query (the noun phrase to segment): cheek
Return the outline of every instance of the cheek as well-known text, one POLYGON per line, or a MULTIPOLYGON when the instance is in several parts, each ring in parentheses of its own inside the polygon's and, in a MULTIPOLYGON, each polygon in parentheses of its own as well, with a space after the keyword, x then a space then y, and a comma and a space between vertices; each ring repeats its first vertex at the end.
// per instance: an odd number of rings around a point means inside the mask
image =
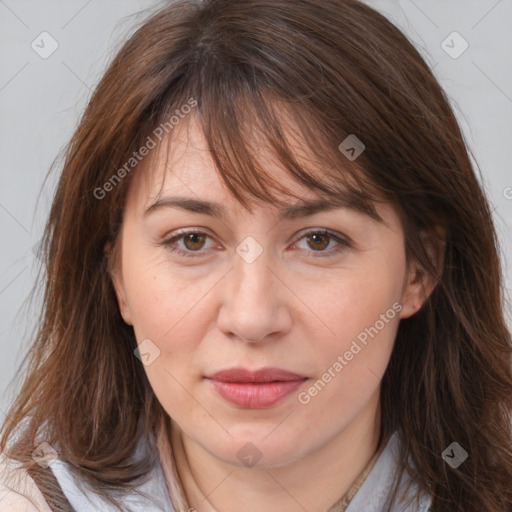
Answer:
MULTIPOLYGON (((207 333, 209 318, 205 310, 208 303, 208 290, 212 286, 187 282, 184 278, 173 275, 161 264, 138 272, 136 278, 132 282, 130 306, 133 314, 133 324, 136 338, 139 342, 148 338, 157 346, 158 356, 153 363, 144 367, 151 386, 158 400, 166 411, 170 411, 180 419, 190 413, 191 396, 200 374, 201 362, 198 358, 199 354, 198 348, 207 333)), ((199 421, 197 416, 198 410, 195 417, 199 421)))
MULTIPOLYGON (((355 266, 330 275, 314 285, 306 285, 301 292, 302 296, 307 297, 307 304, 310 309, 323 324, 322 332, 332 335, 327 337, 333 341, 327 345, 333 345, 340 348, 337 344, 349 341, 380 320, 381 315, 386 315, 385 320, 394 320, 394 322, 385 321, 386 327, 391 323, 397 323, 399 315, 396 310, 401 301, 401 293, 404 276, 405 258, 399 253, 393 258, 386 258, 385 254, 378 257, 372 257, 360 262, 355 266)), ((378 322, 378 329, 382 330, 382 322, 378 322)))
POLYGON ((310 360, 316 361, 317 378, 322 381, 308 395, 323 395, 319 402, 339 409, 339 403, 356 407, 363 405, 377 389, 392 352, 402 307, 400 303, 405 261, 403 255, 396 251, 394 258, 381 257, 366 261, 359 267, 338 273, 335 279, 326 280, 322 286, 309 287, 308 305, 315 314, 307 324, 308 338, 318 341, 310 348, 310 360))
POLYGON ((142 265, 133 265, 132 268, 138 268, 126 288, 129 296, 135 335, 138 342, 148 339, 156 345, 157 358, 149 365, 144 367, 152 389, 165 410, 171 411, 181 418, 190 408, 190 398, 203 373, 204 363, 200 346, 211 326, 212 316, 212 290, 219 276, 213 275, 200 279, 194 278, 189 271, 178 274, 162 261, 142 265))
POLYGON ((174 270, 162 257, 159 261, 137 260, 136 254, 127 259, 125 286, 137 340, 149 337, 159 343, 189 346, 194 344, 194 340, 200 340, 199 336, 193 334, 201 331, 207 319, 204 310, 204 303, 208 301, 208 293, 215 283, 214 276, 196 280, 190 272, 174 270), (143 265, 137 261, 144 261, 143 265))

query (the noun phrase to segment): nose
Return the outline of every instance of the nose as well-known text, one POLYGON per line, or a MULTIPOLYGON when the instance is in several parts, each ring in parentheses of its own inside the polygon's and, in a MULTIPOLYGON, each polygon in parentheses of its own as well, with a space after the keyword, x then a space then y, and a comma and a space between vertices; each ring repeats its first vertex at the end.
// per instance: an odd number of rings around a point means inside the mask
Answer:
POLYGON ((222 302, 219 312, 217 322, 219 330, 230 337, 253 343, 273 339, 290 331, 292 323, 292 317, 289 303, 291 293, 277 276, 275 267, 264 252, 259 258, 250 263, 246 261, 236 253, 234 257, 233 269, 226 275, 223 290, 222 302))

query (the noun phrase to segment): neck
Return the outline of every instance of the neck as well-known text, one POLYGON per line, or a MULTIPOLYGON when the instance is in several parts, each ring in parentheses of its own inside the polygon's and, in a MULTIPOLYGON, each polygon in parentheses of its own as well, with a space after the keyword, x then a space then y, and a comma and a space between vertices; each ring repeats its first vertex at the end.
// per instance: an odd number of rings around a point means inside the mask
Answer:
POLYGON ((231 465, 214 456, 185 434, 176 423, 172 422, 171 441, 177 469, 190 506, 198 512, 238 512, 242 503, 245 512, 259 512, 263 510, 271 512, 301 512, 307 511, 324 512, 346 494, 356 479, 364 470, 377 451, 380 429, 380 412, 377 392, 363 411, 351 424, 318 450, 285 466, 262 469, 231 465))

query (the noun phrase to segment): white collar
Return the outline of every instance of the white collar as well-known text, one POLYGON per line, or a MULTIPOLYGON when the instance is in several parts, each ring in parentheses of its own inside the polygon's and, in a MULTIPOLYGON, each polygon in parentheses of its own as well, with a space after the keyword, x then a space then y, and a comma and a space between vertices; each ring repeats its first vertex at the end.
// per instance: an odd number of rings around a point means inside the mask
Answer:
MULTIPOLYGON (((365 480, 347 508, 345 512, 384 512, 397 475, 397 459, 400 442, 398 434, 394 432, 365 480)), ((124 505, 130 506, 130 510, 144 512, 175 512, 171 502, 165 477, 159 459, 155 456, 155 464, 148 477, 137 489, 120 500, 124 505)), ((76 480, 64 462, 59 459, 55 459, 50 466, 66 497, 72 506, 75 512, 116 512, 117 510, 113 505, 76 480)), ((422 493, 420 500, 407 507, 396 505, 391 512, 427 512, 431 504, 431 497, 422 493)), ((146 443, 142 439, 136 451, 136 456, 143 456, 147 451, 146 443)), ((405 472, 399 487, 399 492, 403 490, 408 482, 408 478, 405 472)), ((418 486, 413 482, 409 490, 408 496, 412 498, 418 486)))
MULTIPOLYGON (((153 449, 151 455, 155 462, 151 471, 144 482, 134 491, 118 500, 124 505, 128 506, 130 510, 144 512, 175 512, 171 502, 163 470, 153 449)), ((94 492, 82 482, 78 482, 71 473, 66 463, 56 458, 49 466, 60 485, 67 499, 73 508, 73 512, 110 512, 118 512, 117 508, 105 499, 94 492)), ((135 457, 141 457, 148 453, 147 444, 142 437, 135 453, 135 457)))
MULTIPOLYGON (((385 512, 391 492, 398 476, 398 459, 400 444, 399 434, 395 432, 390 438, 385 448, 375 463, 373 467, 347 508, 345 512, 385 512)), ((431 496, 421 492, 419 500, 412 501, 418 487, 416 483, 412 482, 406 497, 411 499, 412 504, 394 505, 391 512, 428 512, 432 503, 431 496)), ((404 491, 411 478, 404 472, 398 490, 398 495, 404 491)))

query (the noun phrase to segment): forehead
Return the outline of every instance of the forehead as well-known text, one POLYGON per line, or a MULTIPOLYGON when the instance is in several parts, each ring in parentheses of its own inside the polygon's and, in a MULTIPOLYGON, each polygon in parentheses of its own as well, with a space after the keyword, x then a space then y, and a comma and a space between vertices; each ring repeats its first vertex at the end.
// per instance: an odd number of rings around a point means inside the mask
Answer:
MULTIPOLYGON (((235 219, 238 214, 245 216, 245 212, 238 211, 241 206, 220 177, 200 126, 196 118, 190 116, 189 120, 174 127, 173 132, 140 163, 130 183, 125 209, 129 217, 142 219, 155 207, 164 210, 169 206, 190 212, 207 214, 225 220, 229 218, 235 219)), ((263 143, 257 153, 259 162, 271 176, 290 192, 289 196, 278 193, 277 195, 284 205, 262 204, 254 197, 254 203, 264 215, 276 216, 281 220, 303 218, 318 212, 334 210, 341 208, 359 225, 367 226, 381 224, 387 229, 398 232, 402 231, 400 218, 394 206, 384 201, 374 205, 375 209, 374 215, 364 211, 352 204, 351 192, 338 187, 339 191, 334 197, 326 197, 298 182, 276 162, 276 159, 263 143)), ((298 161, 307 162, 306 167, 321 177, 321 168, 315 167, 305 151, 306 145, 301 144, 296 138, 290 138, 289 143, 298 161)), ((258 144, 260 140, 254 139, 253 144, 258 144)))
MULTIPOLYGON (((318 212, 342 208, 349 213, 356 214, 366 222, 384 223, 388 228, 397 223, 397 211, 384 197, 372 190, 372 186, 358 181, 359 169, 346 163, 334 166, 318 161, 322 158, 306 141, 286 111, 280 110, 284 143, 295 162, 308 177, 308 184, 304 183, 280 163, 275 147, 269 140, 268 135, 252 125, 245 127, 242 151, 230 151, 234 158, 228 159, 228 178, 218 169, 198 118, 193 114, 181 120, 173 129, 139 164, 131 177, 123 214, 142 218, 158 203, 167 202, 166 206, 171 206, 194 212, 223 217, 245 215, 241 208, 252 214, 254 205, 266 215, 277 216, 283 220, 308 216, 318 212), (243 200, 236 198, 240 191, 243 200), (240 163, 239 158, 247 160, 240 163)), ((217 142, 212 151, 225 153, 225 144, 231 145, 233 141, 224 137, 219 147, 217 142)))
MULTIPOLYGON (((208 147, 198 120, 195 116, 191 116, 178 124, 161 143, 139 164, 130 184, 126 206, 144 210, 161 195, 181 193, 188 196, 207 197, 224 202, 232 202, 234 199, 216 169, 212 155, 208 147)), ((320 197, 309 188, 299 183, 287 172, 280 165, 261 139, 255 134, 252 144, 257 149, 258 161, 268 174, 295 197, 320 197)), ((309 160, 305 144, 301 144, 297 133, 291 134, 287 139, 296 157, 321 178, 321 170, 314 168, 309 160)))

